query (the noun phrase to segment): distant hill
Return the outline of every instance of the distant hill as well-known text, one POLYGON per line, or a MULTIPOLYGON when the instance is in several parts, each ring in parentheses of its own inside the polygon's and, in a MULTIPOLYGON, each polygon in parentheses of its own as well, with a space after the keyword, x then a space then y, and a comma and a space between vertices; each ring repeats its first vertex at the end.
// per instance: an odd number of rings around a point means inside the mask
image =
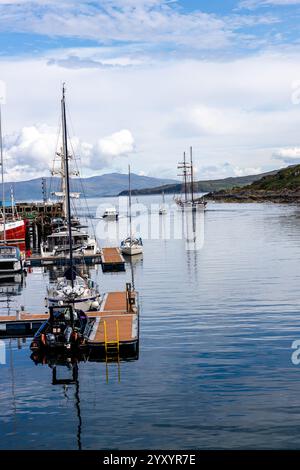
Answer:
MULTIPOLYGON (((71 190, 82 192, 82 185, 87 198, 118 195, 122 191, 128 188, 128 174, 111 173, 82 179, 74 178, 71 179, 71 190)), ((37 178, 32 180, 9 183, 5 183, 6 198, 8 200, 10 188, 13 187, 15 200, 22 201, 42 200, 42 178, 37 178)), ((142 176, 132 173, 131 176, 132 189, 140 189, 145 187, 149 188, 167 184, 177 183, 177 181, 172 179, 157 178, 142 176)), ((46 185, 48 193, 59 190, 60 179, 48 177, 46 180, 46 185)))
MULTIPOLYGON (((270 172, 254 175, 251 175, 239 177, 228 177, 223 179, 209 180, 202 180, 195 182, 194 188, 196 192, 206 192, 217 191, 226 189, 230 189, 234 187, 241 187, 245 186, 262 178, 266 176, 276 174, 279 170, 275 170, 270 172)), ((182 187, 182 183, 174 183, 172 184, 167 184, 155 187, 146 187, 132 191, 132 195, 143 195, 160 194, 163 192, 172 194, 181 192, 182 187)), ((125 195, 129 193, 127 189, 120 193, 120 195, 125 195)))
POLYGON ((300 165, 294 165, 280 170, 275 173, 263 176, 261 179, 241 188, 235 187, 231 189, 213 192, 205 196, 208 199, 225 202, 264 202, 266 201, 282 203, 296 202, 300 202, 300 165))

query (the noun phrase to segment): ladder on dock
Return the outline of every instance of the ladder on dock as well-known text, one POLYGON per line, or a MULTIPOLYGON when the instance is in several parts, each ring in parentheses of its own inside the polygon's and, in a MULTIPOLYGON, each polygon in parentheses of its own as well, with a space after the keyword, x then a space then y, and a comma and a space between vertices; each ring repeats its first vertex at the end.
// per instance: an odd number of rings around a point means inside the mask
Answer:
POLYGON ((120 375, 120 343, 119 326, 119 322, 120 321, 116 320, 116 339, 108 341, 107 328, 106 320, 104 320, 104 331, 105 351, 106 373, 106 382, 108 383, 109 374, 108 365, 110 363, 116 363, 118 367, 118 382, 120 383, 121 376, 120 375))

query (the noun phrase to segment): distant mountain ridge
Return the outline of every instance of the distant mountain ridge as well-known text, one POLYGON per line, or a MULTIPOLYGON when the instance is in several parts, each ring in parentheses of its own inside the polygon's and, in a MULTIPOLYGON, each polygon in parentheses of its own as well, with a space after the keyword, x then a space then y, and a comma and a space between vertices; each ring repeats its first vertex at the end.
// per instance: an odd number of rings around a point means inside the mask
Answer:
MULTIPOLYGON (((87 178, 71 178, 71 191, 82 192, 82 187, 87 198, 110 196, 118 195, 122 191, 128 188, 128 175, 119 173, 111 173, 87 178)), ((12 186, 14 193, 14 198, 18 201, 25 201, 42 200, 42 178, 36 178, 28 181, 12 182, 5 183, 6 200, 9 200, 10 189, 12 186)), ((177 183, 175 179, 158 178, 142 176, 132 173, 131 176, 132 189, 140 189, 144 187, 156 187, 160 185, 177 183)), ((47 193, 59 190, 60 179, 55 177, 46 177, 46 183, 47 193)))
MULTIPOLYGON (((242 187, 252 183, 259 180, 264 177, 271 175, 275 175, 279 170, 275 170, 268 172, 259 174, 243 176, 239 177, 228 177, 223 179, 209 180, 202 180, 194 182, 194 188, 195 192, 201 193, 224 190, 229 189, 236 187, 242 187)), ((157 187, 138 189, 132 191, 132 195, 146 195, 166 193, 170 193, 172 194, 181 192, 182 186, 181 181, 176 183, 163 185, 157 187)), ((127 189, 120 193, 120 195, 125 195, 129 193, 127 189)))

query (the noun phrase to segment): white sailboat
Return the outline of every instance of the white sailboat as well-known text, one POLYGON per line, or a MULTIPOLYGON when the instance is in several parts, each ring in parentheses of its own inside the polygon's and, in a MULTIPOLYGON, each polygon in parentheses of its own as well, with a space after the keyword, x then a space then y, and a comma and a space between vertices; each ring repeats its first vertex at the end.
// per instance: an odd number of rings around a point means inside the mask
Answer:
MULTIPOLYGON (((70 170, 69 164, 67 168, 64 146, 68 136, 63 133, 63 139, 61 151, 55 154, 59 159, 59 169, 53 168, 52 175, 60 176, 60 191, 52 193, 62 201, 62 219, 59 225, 54 218, 53 231, 47 238, 47 239, 41 243, 40 249, 42 258, 60 257, 64 257, 68 256, 70 249, 70 241, 68 225, 68 212, 71 199, 80 199, 80 193, 69 191, 69 203, 67 195, 67 186, 70 186, 69 181, 71 176, 79 176, 78 170, 70 170)), ((86 256, 92 256, 100 252, 95 237, 91 237, 86 229, 80 225, 79 219, 71 215, 71 221, 72 249, 75 257, 86 256)), ((72 156, 68 154, 68 163, 72 156)), ((62 120, 62 126, 66 125, 62 120)))
POLYGON ((129 194, 128 199, 129 205, 128 209, 129 221, 130 233, 128 237, 121 242, 121 247, 120 245, 121 252, 125 255, 131 256, 138 255, 143 253, 143 243, 141 238, 140 237, 138 238, 133 235, 132 226, 132 215, 131 204, 132 206, 131 197, 131 175, 130 164, 128 168, 129 170, 129 194))
POLYGON ((168 211, 167 210, 165 203, 165 196, 163 191, 162 194, 162 203, 159 208, 159 215, 163 215, 167 214, 168 211))
MULTIPOLYGON (((50 235, 50 241, 61 235, 66 244, 63 248, 62 254, 69 256, 69 267, 66 272, 63 279, 59 279, 55 286, 50 286, 47 290, 46 302, 48 306, 63 305, 70 305, 70 303, 80 310, 85 311, 99 308, 100 300, 100 296, 97 288, 91 280, 78 276, 74 264, 74 250, 77 247, 73 245, 77 242, 76 233, 77 229, 72 226, 72 220, 70 202, 71 193, 70 192, 69 169, 69 160, 68 149, 67 130, 65 100, 65 87, 63 86, 61 103, 62 123, 63 145, 62 158, 64 158, 64 172, 65 182, 64 186, 65 196, 64 196, 66 211, 66 218, 67 226, 60 232, 50 235)), ((78 234, 79 250, 81 242, 86 242, 88 246, 88 239, 82 240, 82 234, 78 234)), ((95 243, 92 249, 95 250, 95 243)))

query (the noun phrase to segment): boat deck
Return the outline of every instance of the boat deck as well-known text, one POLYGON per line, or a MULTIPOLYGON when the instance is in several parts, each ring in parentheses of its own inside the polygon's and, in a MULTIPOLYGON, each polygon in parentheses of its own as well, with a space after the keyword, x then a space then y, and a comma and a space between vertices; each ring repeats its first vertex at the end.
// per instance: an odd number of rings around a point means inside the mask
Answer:
POLYGON ((109 248, 102 248, 101 253, 102 268, 103 272, 121 271, 125 271, 125 261, 123 257, 119 248, 115 247, 111 247, 109 248))

